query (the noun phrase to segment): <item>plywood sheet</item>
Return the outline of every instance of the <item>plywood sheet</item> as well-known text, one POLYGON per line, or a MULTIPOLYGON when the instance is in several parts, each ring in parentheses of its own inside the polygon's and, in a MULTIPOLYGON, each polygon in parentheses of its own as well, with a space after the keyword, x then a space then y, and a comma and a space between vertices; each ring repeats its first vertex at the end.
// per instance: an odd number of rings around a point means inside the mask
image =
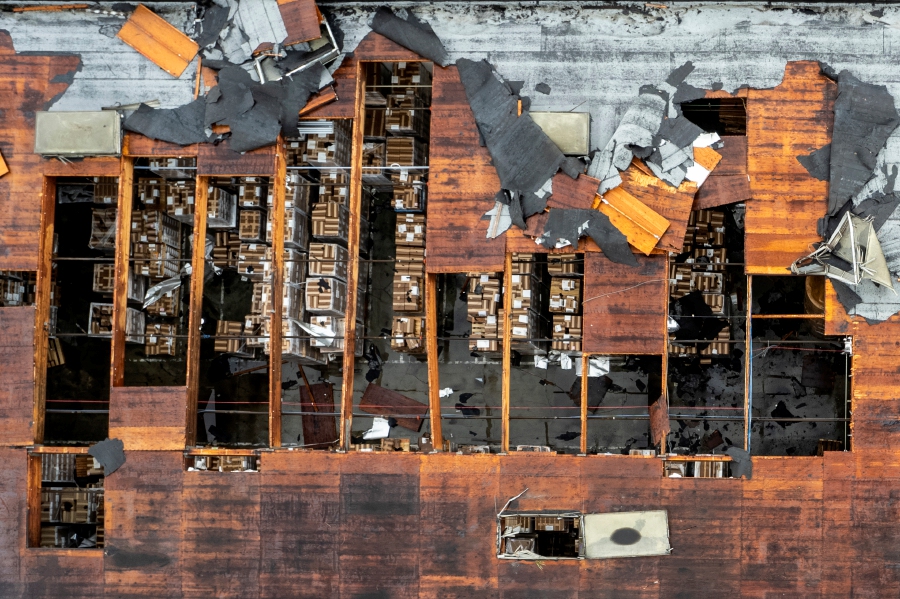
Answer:
POLYGON ((319 38, 321 36, 319 24, 321 17, 314 0, 278 0, 278 7, 288 36, 282 44, 286 46, 319 38))
POLYGON ((117 37, 174 77, 180 77, 199 50, 199 46, 182 32, 144 6, 139 4, 132 14, 119 31, 117 37))
POLYGON ((597 196, 598 207, 599 211, 608 216, 612 224, 625 235, 629 243, 645 255, 650 254, 670 225, 669 221, 651 209, 621 187, 616 187, 606 192, 603 197, 597 196))
POLYGON ((585 266, 583 300, 584 351, 617 354, 661 354, 665 349, 666 318, 668 303, 668 291, 665 255, 637 256, 638 266, 634 267, 614 263, 599 254, 590 253, 585 255, 585 266))
POLYGON ((629 167, 621 175, 623 181, 619 188, 635 197, 649 208, 671 223, 657 245, 658 250, 681 252, 688 219, 697 189, 696 183, 686 181, 676 189, 653 175, 645 172, 636 158, 629 167))
POLYGON ((154 597, 169 598, 182 596, 181 524, 182 512, 183 451, 159 452, 154 451, 138 452, 128 451, 124 465, 106 480, 106 544, 104 562, 104 580, 108 595, 125 598, 136 597, 154 597))
POLYGON ((231 149, 229 140, 225 140, 217 145, 209 144, 200 144, 198 152, 197 175, 220 176, 274 176, 276 145, 264 147, 241 154, 231 149))
POLYGON ((310 386, 314 402, 310 400, 309 390, 304 385, 300 385, 300 396, 301 410, 307 414, 301 416, 302 421, 303 441, 304 446, 313 447, 320 446, 324 447, 335 443, 338 439, 336 416, 319 416, 308 414, 314 412, 334 413, 335 409, 333 393, 333 386, 329 383, 317 383, 310 386))
POLYGON ((819 64, 813 61, 787 62, 783 83, 770 90, 750 90, 747 102, 748 169, 752 198, 748 206, 745 224, 745 250, 746 272, 754 274, 781 274, 796 259, 808 253, 810 244, 821 240, 816 231, 817 220, 825 215, 828 183, 812 178, 795 157, 830 143, 833 124, 833 106, 837 91, 836 84, 821 74, 819 64))
POLYGON ((63 93, 69 86, 70 77, 80 66, 80 58, 74 55, 58 54, 48 55, 15 53, 9 33, 0 30, 0 103, 3 107, 3 126, 0 132, 0 149, 11 172, 0 179, 0 269, 37 271, 41 204, 39 195, 43 185, 41 169, 45 162, 33 153, 34 133, 34 111, 44 110, 51 99, 63 93))
POLYGON ((35 307, 0 307, 0 369, 0 446, 29 445, 34 442, 34 432, 31 424, 34 412, 34 333, 35 307))
POLYGON ((456 67, 435 68, 433 80, 432 120, 430 148, 430 174, 428 184, 429 215, 426 232, 427 272, 446 273, 473 271, 501 271, 504 266, 505 239, 501 236, 496 239, 486 239, 487 222, 481 220, 482 215, 494 206, 494 197, 500 189, 500 181, 492 164, 487 149, 479 145, 479 135, 474 118, 456 67))
POLYGON ((419 431, 426 415, 428 410, 428 406, 392 390, 370 383, 366 388, 360 401, 359 408, 368 413, 387 417, 392 416, 396 418, 398 425, 412 431, 419 431))
POLYGON ((0 511, 0 565, 0 576, 6 593, 14 597, 24 594, 24 584, 20 577, 23 572, 21 568, 21 550, 25 545, 26 497, 27 481, 27 460, 25 451, 21 449, 0 448, 0 460, 6 466, 0 469, 0 505, 5 506, 0 511))
POLYGON ((109 437, 123 440, 126 450, 153 451, 175 451, 183 449, 186 444, 186 421, 187 387, 113 387, 110 391, 109 437))
POLYGON ((745 202, 751 198, 750 183, 748 175, 744 174, 728 175, 717 175, 713 173, 699 189, 694 199, 693 210, 707 209, 738 202, 745 202))

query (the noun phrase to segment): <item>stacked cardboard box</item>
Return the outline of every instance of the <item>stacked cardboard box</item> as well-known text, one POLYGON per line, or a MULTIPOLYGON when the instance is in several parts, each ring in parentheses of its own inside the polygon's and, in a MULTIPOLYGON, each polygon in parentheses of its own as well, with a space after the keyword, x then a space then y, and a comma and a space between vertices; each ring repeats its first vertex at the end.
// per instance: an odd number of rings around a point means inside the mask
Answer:
MULTIPOLYGON (((296 360, 304 364, 323 364, 320 348, 312 347, 309 341, 310 335, 300 327, 300 321, 293 319, 282 319, 282 356, 296 360)), ((263 350, 265 354, 270 354, 270 337, 268 331, 268 321, 264 321, 262 330, 263 350)))
POLYGON ((309 273, 310 277, 322 276, 339 278, 346 281, 347 277, 347 271, 349 260, 349 253, 345 248, 337 244, 315 242, 309 245, 309 273))
POLYGON ((225 353, 234 354, 240 356, 247 356, 252 354, 247 348, 243 329, 244 323, 239 321, 218 321, 216 328, 216 337, 214 343, 214 351, 220 353, 225 353))
POLYGON ((243 243, 242 241, 239 248, 237 270, 242 276, 252 280, 262 280, 264 277, 266 253, 269 248, 263 244, 243 243))
MULTIPOLYGON (((282 288, 282 318, 293 318, 302 321, 304 314, 304 307, 301 287, 286 283, 282 288)), ((251 303, 251 315, 260 315, 268 319, 274 312, 272 302, 273 301, 271 284, 267 283, 255 283, 253 287, 253 295, 251 303)))
POLYGON ((117 208, 93 208, 92 213, 92 223, 90 240, 88 245, 92 249, 110 250, 115 248, 117 208))
POLYGON ((219 187, 209 186, 208 191, 207 229, 234 229, 237 223, 237 205, 238 199, 237 195, 219 187))
POLYGON ((217 231, 215 234, 215 243, 212 254, 214 265, 220 268, 226 269, 236 269, 238 266, 238 259, 241 243, 238 234, 230 231, 217 231))
POLYGON ((344 119, 333 120, 334 131, 330 134, 310 134, 305 136, 305 145, 301 160, 315 166, 346 166, 350 164, 350 156, 352 125, 351 121, 344 119))
POLYGON ((310 343, 313 347, 318 348, 321 353, 327 354, 342 353, 344 348, 345 319, 332 316, 316 315, 310 315, 307 322, 316 326, 331 330, 334 336, 329 338, 316 337, 311 335, 310 343))
POLYGON ((166 212, 175 219, 190 225, 193 225, 193 220, 196 186, 194 181, 166 181, 165 186, 165 192, 166 212))
MULTIPOLYGON (((88 336, 111 337, 113 328, 113 304, 90 302, 88 321, 88 336)), ((126 311, 126 328, 125 333, 127 342, 142 343, 145 329, 145 317, 143 312, 129 307, 126 311)))
MULTIPOLYGON (((533 254, 514 254, 512 258, 512 272, 510 276, 510 301, 511 309, 510 313, 512 348, 522 354, 532 354, 546 349, 545 343, 540 340, 543 336, 539 311, 541 307, 540 301, 540 281, 535 277, 534 258, 533 254)), ((499 333, 502 338, 505 319, 501 310, 499 333)))
POLYGON ((391 82, 394 87, 394 93, 415 93, 425 104, 430 104, 431 95, 432 75, 428 70, 424 63, 414 62, 398 62, 392 64, 391 82))
POLYGON ((56 337, 48 337, 48 367, 53 367, 65 364, 65 357, 64 355, 61 341, 56 337))
POLYGON ((145 208, 161 208, 161 197, 164 185, 161 179, 138 178, 137 181, 137 197, 145 208))
POLYGON ((425 318, 421 316, 395 316, 392 324, 391 343, 391 347, 394 351, 410 353, 425 353, 424 325, 425 318))
MULTIPOLYGON (((283 281, 285 285, 289 285, 298 286, 302 285, 307 273, 307 261, 304 255, 294 249, 286 248, 283 255, 283 281)), ((272 280, 273 251, 271 247, 267 247, 266 250, 263 271, 264 278, 267 283, 272 280)))
POLYGON ((241 208, 264 208, 270 205, 269 200, 271 196, 268 185, 268 178, 262 177, 242 177, 237 180, 237 189, 238 203, 241 208))
POLYGON ((394 210, 399 212, 414 211, 421 211, 425 209, 426 187, 423 174, 414 174, 403 168, 400 172, 391 173, 391 181, 393 185, 392 192, 392 206, 394 210))
POLYGON ((581 311, 581 280, 577 278, 555 276, 551 278, 549 301, 549 311, 552 313, 560 313, 579 314, 581 311))
POLYGON ((255 243, 264 243, 269 235, 267 221, 268 220, 267 211, 254 209, 240 209, 239 215, 238 237, 242 242, 255 243))
POLYGON ((399 273, 395 273, 392 289, 393 305, 394 312, 419 312, 423 310, 422 289, 421 280, 417 277, 412 276, 399 273))
MULTIPOLYGON (((518 349, 518 344, 532 342, 539 330, 539 317, 536 311, 528 309, 512 310, 510 322, 511 326, 510 336, 514 345, 514 349, 518 349)), ((505 313, 503 309, 498 310, 498 336, 503 337, 506 319, 504 317, 505 313)))
POLYGON ((158 244, 163 243, 175 247, 180 247, 180 224, 168 214, 152 210, 136 210, 132 211, 131 230, 131 242, 137 242, 154 243, 158 244))
POLYGON ((118 178, 114 177, 94 177, 94 203, 101 204, 116 205, 118 202, 118 178))
POLYGON ((330 277, 309 277, 305 283, 305 301, 307 310, 312 313, 342 317, 346 311, 347 297, 346 282, 330 277))
POLYGON ((346 246, 349 232, 349 211, 343 204, 334 202, 320 202, 313 207, 312 218, 312 236, 316 241, 339 243, 346 246))
MULTIPOLYGON (((378 137, 380 138, 385 136, 385 111, 384 107, 367 108, 365 112, 364 129, 364 137, 378 137)), ((384 97, 380 95, 382 102, 386 101, 384 97)))
POLYGON ((424 166, 426 162, 426 144, 414 137, 389 137, 386 141, 386 160, 388 165, 396 168, 405 167, 409 167, 424 166))
POLYGON ((287 174, 286 184, 287 186, 285 198, 285 208, 294 208, 305 214, 309 214, 311 181, 297 172, 290 171, 287 174))
POLYGON ((146 307, 146 313, 151 316, 172 318, 178 316, 180 312, 180 288, 165 293, 155 302, 146 307))
POLYGON ((568 314, 553 314, 552 345, 552 349, 564 352, 580 352, 583 333, 582 324, 582 317, 568 314))
POLYGON ((554 254, 548 255, 547 262, 547 271, 551 277, 579 274, 581 271, 582 262, 575 253, 566 253, 562 254, 554 254))
POLYGON ((285 140, 285 153, 286 165, 289 167, 293 166, 294 167, 302 166, 305 162, 303 157, 306 144, 304 139, 298 139, 289 139, 285 140))
POLYGON ((385 123, 386 131, 393 135, 413 135, 425 137, 426 131, 426 109, 421 99, 409 90, 409 93, 399 94, 392 94, 387 96, 387 107, 385 111, 385 123))
MULTIPOLYGON (((284 210, 284 247, 299 250, 306 250, 309 245, 309 237, 308 220, 307 215, 297 208, 289 207, 284 210)), ((269 210, 267 216, 265 241, 269 242, 273 242, 272 235, 274 210, 269 210)))
POLYGON ((260 314, 253 313, 245 316, 244 325, 244 332, 247 348, 252 349, 262 348, 266 345, 264 337, 267 335, 267 318, 260 314))
POLYGON ((26 297, 27 287, 25 282, 18 274, 11 271, 0 271, 0 305, 5 306, 20 306, 26 303, 25 299, 26 297))
POLYGON ((425 266, 424 262, 425 256, 425 247, 414 246, 396 245, 395 267, 397 272, 414 276, 424 279, 425 275, 425 266))
MULTIPOLYGON (((113 295, 115 284, 115 265, 112 263, 99 263, 94 265, 93 282, 92 288, 94 292, 109 296, 113 295)), ((135 275, 132 268, 129 268, 128 278, 128 282, 126 290, 128 301, 143 302, 147 289, 147 277, 140 275, 135 275)))
POLYGON ((164 355, 175 356, 175 340, 176 329, 174 325, 163 323, 148 323, 146 326, 144 342, 145 344, 145 355, 164 355))
POLYGON ((349 203, 349 175, 345 170, 333 169, 320 171, 320 184, 318 190, 318 199, 319 203, 326 202, 334 202, 346 205, 349 203))
POLYGON ((142 275, 150 277, 150 285, 162 279, 177 276, 181 267, 180 261, 181 255, 179 250, 167 244, 159 244, 136 242, 132 244, 132 257, 135 261, 134 265, 137 272, 142 275))
POLYGON ((397 246, 425 248, 425 234, 426 222, 425 215, 412 213, 398 214, 395 235, 395 241, 397 246))
MULTIPOLYGON (((683 249, 684 261, 669 265, 669 292, 674 300, 694 291, 701 291, 704 302, 711 308, 714 315, 723 317, 727 315, 725 291, 728 258, 724 235, 725 213, 720 209, 697 210, 690 214, 683 249)), ((701 360, 707 364, 713 356, 730 354, 730 327, 725 327, 709 347, 699 352, 703 356, 701 360)), ((698 352, 694 346, 685 347, 669 343, 669 352, 676 355, 694 355, 698 352)))
POLYGON ((499 344, 500 330, 498 324, 499 309, 501 305, 501 281, 498 276, 490 274, 470 274, 467 289, 467 318, 471 324, 472 330, 469 339, 469 347, 471 351, 499 352, 499 344))

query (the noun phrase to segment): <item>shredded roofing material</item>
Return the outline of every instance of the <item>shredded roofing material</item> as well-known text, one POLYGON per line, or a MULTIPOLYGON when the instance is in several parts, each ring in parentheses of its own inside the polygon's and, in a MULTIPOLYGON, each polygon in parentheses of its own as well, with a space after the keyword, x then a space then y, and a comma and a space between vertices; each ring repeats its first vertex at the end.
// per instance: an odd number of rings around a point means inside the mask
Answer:
POLYGON ((120 439, 109 439, 109 438, 92 446, 87 452, 100 463, 104 470, 104 476, 107 477, 114 472, 125 463, 124 444, 120 439))
POLYGON ((823 74, 838 82, 838 96, 834 105, 835 117, 830 159, 829 196, 828 214, 833 215, 860 191, 871 177, 876 166, 877 156, 890 135, 900 124, 900 115, 895 108, 893 98, 885 86, 862 82, 846 70, 837 74, 827 65, 821 64, 823 74))
POLYGON ((587 236, 594 240, 608 259, 614 262, 636 267, 637 262, 629 246, 625 235, 614 227, 607 216, 595 210, 575 209, 557 209, 551 209, 543 231, 537 242, 547 248, 558 248, 570 246, 577 247, 579 238, 587 236))
POLYGON ((430 60, 443 67, 450 65, 451 61, 449 56, 441 41, 430 26, 426 23, 417 19, 411 12, 407 10, 405 19, 395 15, 388 7, 381 7, 375 13, 370 24, 371 28, 378 33, 408 49, 430 60))
POLYGON ((797 160, 803 165, 811 176, 822 181, 828 181, 830 176, 831 144, 828 144, 806 155, 801 155, 797 156, 797 160))
POLYGON ((202 97, 192 102, 174 109, 155 109, 143 104, 125 120, 123 125, 126 130, 142 134, 149 138, 161 140, 180 145, 187 145, 206 142, 210 141, 211 135, 207 133, 204 123, 204 118, 206 111, 206 102, 202 97))
POLYGON ((527 113, 518 116, 518 98, 485 60, 476 62, 465 59, 459 59, 457 66, 480 133, 484 139, 500 180, 502 189, 510 191, 510 202, 520 202, 524 219, 544 210, 551 189, 550 180, 566 159, 554 142, 535 124, 527 113))

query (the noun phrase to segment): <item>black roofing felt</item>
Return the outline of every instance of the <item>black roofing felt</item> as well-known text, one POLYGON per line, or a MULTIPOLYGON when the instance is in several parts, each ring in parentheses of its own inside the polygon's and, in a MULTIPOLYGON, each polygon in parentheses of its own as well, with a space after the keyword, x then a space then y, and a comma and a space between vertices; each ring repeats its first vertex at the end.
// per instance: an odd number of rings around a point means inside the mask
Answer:
POLYGON ((438 37, 430 26, 416 18, 410 12, 406 20, 396 16, 388 7, 381 7, 376 12, 371 23, 371 29, 406 48, 444 67, 452 64, 449 55, 438 37))
POLYGON ((862 303, 862 298, 849 286, 835 279, 831 278, 831 281, 837 294, 839 301, 845 309, 846 311, 850 312, 860 303, 862 303))
POLYGON ((857 215, 863 217, 873 217, 873 227, 877 233, 888 219, 895 211, 900 203, 900 194, 894 193, 888 194, 877 194, 870 198, 865 200, 856 206, 853 211, 857 215))
POLYGON ((663 140, 673 144, 679 148, 686 148, 692 146, 693 142, 704 132, 701 128, 683 116, 676 117, 678 118, 665 119, 662 121, 658 132, 654 139, 654 145, 659 146, 663 140))
POLYGON ((637 262, 624 235, 612 225, 608 217, 596 210, 554 208, 550 210, 548 219, 540 240, 542 246, 552 249, 560 239, 568 240, 574 247, 580 237, 589 237, 595 241, 607 258, 614 262, 637 267, 637 262), (582 229, 587 222, 587 227, 582 229))
POLYGON ((104 476, 108 476, 114 472, 125 463, 124 444, 121 440, 109 438, 90 447, 88 453, 100 463, 104 470, 104 476))
POLYGON ((828 181, 830 174, 831 144, 828 144, 806 155, 801 155, 797 156, 797 160, 801 163, 811 176, 822 181, 828 181))
POLYGON ((495 75, 490 64, 483 60, 476 62, 465 59, 459 59, 457 66, 480 133, 490 154, 503 189, 520 193, 523 198, 523 212, 525 218, 543 210, 547 201, 532 197, 559 169, 566 159, 554 142, 535 124, 527 113, 518 116, 518 98, 505 83, 495 75))
MULTIPOLYGON (((838 95, 834 107, 834 125, 830 159, 829 214, 835 214, 843 204, 857 194, 871 177, 876 165, 877 155, 890 135, 900 123, 900 116, 895 107, 893 98, 886 87, 862 82, 845 69, 836 78, 838 85, 838 95)), ((834 79, 834 71, 824 64, 822 73, 834 79)))
POLYGON ((200 24, 200 34, 195 40, 200 47, 203 48, 216 42, 220 33, 227 23, 230 8, 221 6, 212 3, 206 10, 200 24))
POLYGON ((743 449, 734 446, 730 446, 724 452, 732 458, 731 469, 731 476, 735 478, 740 478, 743 476, 748 479, 752 479, 752 459, 750 453, 743 449))
POLYGON ((551 86, 543 82, 539 82, 535 87, 535 91, 547 95, 551 93, 551 86))
POLYGON ((205 132, 204 117, 206 110, 206 100, 201 98, 190 103, 174 109, 155 109, 143 104, 125 120, 123 125, 126 130, 142 134, 150 138, 164 141, 184 146, 196 143, 202 143, 210 140, 210 136, 205 132))

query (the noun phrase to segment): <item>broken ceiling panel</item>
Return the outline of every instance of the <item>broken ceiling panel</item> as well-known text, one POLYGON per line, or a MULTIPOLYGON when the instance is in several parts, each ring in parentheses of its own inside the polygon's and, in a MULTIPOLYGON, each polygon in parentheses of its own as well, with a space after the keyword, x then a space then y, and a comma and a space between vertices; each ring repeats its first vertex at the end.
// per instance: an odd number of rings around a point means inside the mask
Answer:
POLYGON ((461 58, 456 64, 480 133, 484 139, 501 183, 501 188, 522 195, 523 214, 525 218, 543 210, 549 193, 548 184, 566 158, 553 141, 535 124, 527 113, 518 116, 518 98, 484 60, 476 62, 461 58))
POLYGON ((117 37, 174 77, 180 77, 200 49, 198 44, 189 38, 182 32, 142 5, 138 5, 130 17, 118 32, 117 37))
POLYGON ((388 7, 381 7, 375 12, 370 25, 373 30, 402 46, 434 62, 442 67, 446 67, 451 64, 451 60, 441 41, 428 24, 418 20, 408 9, 405 19, 395 15, 388 7))
POLYGON ((890 135, 900 123, 900 117, 895 107, 893 98, 885 86, 862 82, 846 70, 835 76, 834 71, 823 65, 823 73, 838 82, 838 95, 834 105, 834 124, 830 158, 829 194, 828 213, 833 215, 862 189, 871 177, 876 165, 877 156, 890 135))

